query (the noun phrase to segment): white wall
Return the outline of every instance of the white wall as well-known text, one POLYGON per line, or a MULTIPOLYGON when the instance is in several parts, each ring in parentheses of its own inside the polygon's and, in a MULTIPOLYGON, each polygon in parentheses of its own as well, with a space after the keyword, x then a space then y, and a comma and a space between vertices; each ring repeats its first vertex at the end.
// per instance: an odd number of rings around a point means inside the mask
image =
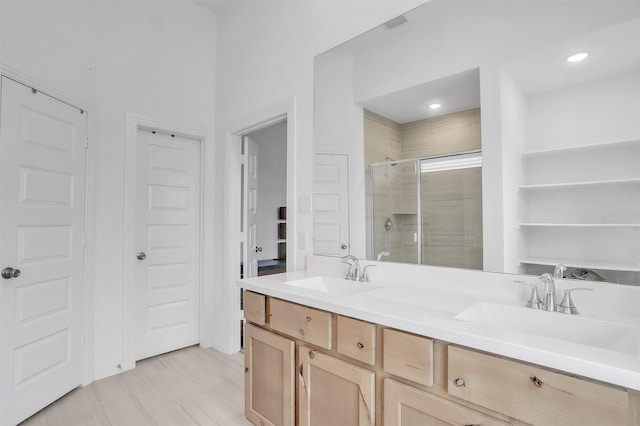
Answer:
MULTIPOLYGON (((123 358, 123 330, 131 325, 123 324, 123 234, 125 113, 129 112, 191 128, 212 130, 214 121, 216 22, 215 16, 190 2, 181 1, 143 2, 1 1, 1 63, 57 89, 89 107, 94 125, 90 153, 94 160, 94 226, 89 243, 94 253, 93 276, 93 334, 94 369, 96 378, 119 372, 117 365, 127 362, 123 358)), ((213 211, 205 215, 205 228, 212 228, 213 211)), ((214 194, 210 178, 204 185, 207 196, 214 194)), ((205 250, 212 251, 210 237, 205 236, 205 250)), ((209 165, 213 162, 212 151, 207 153, 209 165)), ((210 267, 205 273, 205 278, 212 273, 210 267)), ((205 199, 205 208, 213 203, 205 199)))
MULTIPOLYGON (((422 3, 420 0, 327 2, 318 0, 298 2, 238 2, 223 9, 218 16, 219 30, 217 82, 216 147, 216 193, 223 194, 225 187, 225 133, 234 121, 243 119, 253 113, 282 101, 296 100, 296 121, 292 123, 298 143, 295 175, 288 178, 296 180, 298 196, 312 196, 313 113, 313 68, 315 55, 327 50, 422 3)), ((234 292, 229 291, 236 283, 224 281, 225 272, 222 254, 226 247, 217 246, 215 292, 221 296, 215 303, 215 346, 226 351, 233 351, 230 321, 236 321, 233 315, 234 292)), ((298 214, 295 208, 289 208, 288 216, 295 215, 296 231, 312 235, 312 215, 308 213, 298 214)), ((297 249, 298 237, 289 236, 298 254, 295 269, 304 269, 304 256, 308 251, 297 249)), ((224 233, 222 221, 216 231, 216 241, 222 241, 224 233)), ((217 203, 216 216, 225 215, 225 204, 217 203)))
POLYGON ((257 255, 258 260, 278 258, 277 242, 278 238, 278 208, 286 206, 287 200, 286 194, 287 182, 287 124, 283 122, 258 130, 248 136, 257 143, 259 152, 258 161, 258 166, 257 235, 257 245, 263 248, 257 255))

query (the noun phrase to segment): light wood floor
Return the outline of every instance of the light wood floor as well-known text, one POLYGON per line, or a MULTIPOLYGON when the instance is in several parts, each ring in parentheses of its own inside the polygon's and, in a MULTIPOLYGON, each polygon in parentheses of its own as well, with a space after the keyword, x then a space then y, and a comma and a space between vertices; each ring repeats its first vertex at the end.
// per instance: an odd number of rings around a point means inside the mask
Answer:
POLYGON ((20 426, 89 426, 116 425, 129 426, 156 425, 178 426, 189 425, 221 425, 230 426, 251 425, 244 417, 243 411, 244 401, 244 370, 242 354, 228 356, 214 350, 195 346, 139 361, 135 369, 97 381, 83 388, 78 388, 23 422, 20 426))

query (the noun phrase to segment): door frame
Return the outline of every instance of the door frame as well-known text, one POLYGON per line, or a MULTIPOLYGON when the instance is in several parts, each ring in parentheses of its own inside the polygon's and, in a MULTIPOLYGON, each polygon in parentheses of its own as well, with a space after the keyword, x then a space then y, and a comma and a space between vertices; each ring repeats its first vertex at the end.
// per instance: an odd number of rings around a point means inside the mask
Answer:
POLYGON ((93 245, 94 231, 94 165, 93 144, 95 139, 96 109, 95 105, 86 102, 66 92, 44 80, 24 72, 5 63, 0 63, 0 77, 5 77, 32 88, 71 106, 81 109, 87 116, 87 143, 85 151, 85 194, 84 217, 84 232, 86 240, 83 269, 82 326, 83 345, 82 364, 83 376, 81 385, 85 386, 94 381, 93 331, 94 317, 93 301, 94 293, 93 271, 94 265, 94 249, 93 245))
POLYGON ((297 172, 296 157, 297 153, 296 122, 296 97, 278 102, 232 122, 225 131, 225 180, 224 184, 225 192, 223 198, 226 202, 223 221, 224 225, 223 248, 223 283, 217 296, 220 301, 216 306, 224 311, 222 317, 226 323, 222 336, 216 337, 216 347, 227 353, 236 353, 241 349, 240 328, 241 319, 240 302, 240 292, 236 284, 239 278, 240 252, 238 244, 240 233, 241 203, 241 145, 243 136, 261 129, 283 121, 287 122, 287 220, 286 224, 287 240, 287 271, 291 271, 297 263, 297 240, 293 236, 296 228, 297 214, 295 199, 297 192, 296 176, 297 172))
POLYGON ((123 327, 122 333, 123 345, 123 358, 120 367, 123 371, 135 368, 135 306, 134 295, 136 254, 135 239, 135 206, 136 158, 137 134, 139 130, 147 130, 173 134, 199 141, 200 159, 199 227, 201 231, 198 243, 199 253, 198 263, 199 267, 198 275, 199 297, 199 322, 200 346, 204 346, 203 341, 208 329, 204 320, 206 305, 204 301, 208 299, 204 296, 211 290, 203 285, 205 278, 203 264, 205 244, 205 239, 203 235, 205 207, 204 187, 205 183, 205 162, 208 134, 207 130, 191 128, 131 113, 126 113, 126 132, 125 141, 123 227, 123 327))

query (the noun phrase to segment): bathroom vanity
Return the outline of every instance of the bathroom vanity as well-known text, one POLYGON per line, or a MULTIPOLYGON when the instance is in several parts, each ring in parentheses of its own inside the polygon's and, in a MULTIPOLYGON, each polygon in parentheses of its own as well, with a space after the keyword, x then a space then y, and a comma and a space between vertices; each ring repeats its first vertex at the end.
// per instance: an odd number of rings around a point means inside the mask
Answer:
MULTIPOLYGON (((256 425, 356 424, 361 425, 408 425, 441 424, 640 425, 640 391, 639 318, 631 305, 640 299, 639 289, 626 286, 605 287, 594 283, 579 283, 594 288, 575 297, 579 315, 537 311, 524 307, 531 290, 515 280, 540 286, 533 277, 370 262, 371 283, 344 280, 345 266, 337 259, 309 256, 306 270, 239 281, 238 286, 244 288, 245 342, 245 414, 256 425), (595 300, 606 301, 616 299, 618 304, 606 303, 614 312, 605 311, 595 300), (626 293, 612 295, 608 291, 626 293)), ((573 281, 555 280, 559 290, 577 287, 573 281)))

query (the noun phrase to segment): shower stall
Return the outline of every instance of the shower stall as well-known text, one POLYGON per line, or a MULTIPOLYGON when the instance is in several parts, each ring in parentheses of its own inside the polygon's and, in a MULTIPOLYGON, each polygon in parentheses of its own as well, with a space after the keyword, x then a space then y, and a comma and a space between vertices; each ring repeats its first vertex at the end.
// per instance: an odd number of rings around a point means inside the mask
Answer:
POLYGON ((368 165, 368 223, 367 240, 370 259, 376 259, 384 252, 382 260, 474 269, 482 269, 483 263, 481 151, 475 150, 444 155, 397 160, 387 157, 386 161, 368 165))

